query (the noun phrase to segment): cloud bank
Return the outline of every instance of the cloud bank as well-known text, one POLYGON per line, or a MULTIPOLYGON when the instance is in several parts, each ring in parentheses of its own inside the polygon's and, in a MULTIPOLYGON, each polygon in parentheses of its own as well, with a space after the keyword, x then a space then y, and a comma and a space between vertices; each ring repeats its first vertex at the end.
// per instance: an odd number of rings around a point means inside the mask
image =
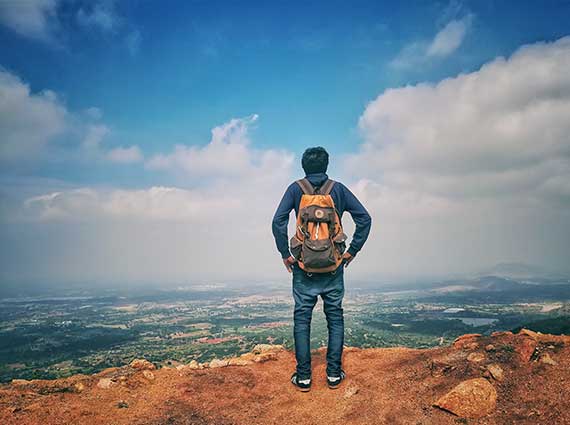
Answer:
MULTIPOLYGON (((352 279, 385 279, 390 276, 423 277, 480 269, 499 262, 512 261, 543 265, 547 268, 565 269, 570 245, 570 97, 570 37, 555 41, 524 46, 508 58, 497 58, 473 72, 431 83, 388 89, 367 105, 358 122, 363 141, 354 154, 331 159, 342 163, 343 175, 331 176, 348 184, 374 216, 371 238, 350 270, 352 279)), ((177 184, 132 188, 89 186, 43 190, 24 199, 2 216, 3 245, 9 247, 1 263, 4 279, 80 280, 86 276, 100 281, 144 281, 188 283, 217 280, 286 279, 270 231, 271 216, 286 186, 300 174, 299 158, 288 150, 255 149, 254 131, 261 119, 256 115, 231 119, 213 128, 210 139, 199 145, 178 144, 162 152, 145 155, 138 145, 107 148, 101 110, 89 109, 90 120, 78 139, 118 166, 140 167, 142 172, 171 177, 177 184)), ((4 76, 1 124, 14 133, 31 130, 18 125, 11 113, 15 105, 26 111, 36 103, 60 119, 38 120, 37 130, 25 135, 31 146, 47 146, 64 126, 68 112, 55 95, 32 94, 20 80, 8 74, 4 76)), ((444 51, 454 45, 438 41, 436 51, 444 51)), ((350 234, 350 218, 344 220, 350 234)))
POLYGON ((347 166, 353 176, 360 176, 359 191, 377 213, 386 230, 372 242, 374 251, 387 253, 385 267, 395 272, 408 266, 419 270, 441 272, 480 267, 498 260, 519 260, 544 264, 557 268, 568 267, 563 253, 569 250, 570 221, 568 213, 570 181, 570 77, 570 37, 550 43, 540 43, 522 47, 509 58, 498 58, 474 72, 446 79, 436 84, 422 84, 387 90, 367 106, 359 121, 359 126, 364 142, 359 153, 350 157, 347 166))

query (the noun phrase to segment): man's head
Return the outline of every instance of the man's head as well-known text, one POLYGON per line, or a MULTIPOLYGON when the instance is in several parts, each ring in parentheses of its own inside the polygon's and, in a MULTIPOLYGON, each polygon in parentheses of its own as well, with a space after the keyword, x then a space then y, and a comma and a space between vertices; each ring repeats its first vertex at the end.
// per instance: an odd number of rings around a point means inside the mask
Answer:
POLYGON ((302 167, 306 174, 325 173, 327 170, 329 160, 329 156, 326 150, 322 147, 313 147, 305 150, 302 157, 302 167))

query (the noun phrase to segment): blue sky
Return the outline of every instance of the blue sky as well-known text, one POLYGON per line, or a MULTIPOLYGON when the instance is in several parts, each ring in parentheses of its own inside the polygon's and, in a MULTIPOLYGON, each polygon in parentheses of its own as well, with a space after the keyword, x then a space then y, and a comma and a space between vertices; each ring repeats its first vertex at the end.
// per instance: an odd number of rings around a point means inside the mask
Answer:
MULTIPOLYGON (((238 142, 247 145, 247 162, 253 170, 268 172, 262 154, 278 152, 287 168, 275 192, 281 192, 285 181, 299 174, 297 160, 306 146, 323 145, 334 155, 330 171, 356 186, 364 180, 386 185, 389 176, 358 172, 367 167, 366 145, 375 146, 376 140, 362 120, 387 90, 438 82, 465 74, 477 74, 482 67, 500 57, 508 58, 525 45, 555 42, 570 33, 570 1, 461 1, 441 2, 419 1, 395 2, 363 1, 291 2, 184 1, 170 2, 114 0, 31 0, 25 3, 0 1, 0 66, 10 87, 29 90, 21 99, 22 111, 31 110, 24 102, 40 100, 49 111, 49 118, 33 116, 28 127, 39 126, 33 132, 9 114, 11 98, 6 95, 4 117, 0 117, 0 131, 4 125, 6 153, 28 136, 30 148, 14 147, 15 151, 0 157, 4 221, 29 198, 64 190, 147 190, 159 186, 201 191, 218 183, 225 171, 212 166, 212 173, 194 171, 211 158, 195 154, 212 143, 211 130, 237 119, 238 142), (360 158, 363 167, 346 165, 360 158), (185 147, 177 153, 176 144, 185 147)), ((496 258, 543 262, 533 254, 505 252, 496 258)), ((23 242, 19 253, 29 253, 23 242)), ((389 188, 399 189, 400 179, 389 188)), ((259 173, 252 182, 265 178, 259 173)))
MULTIPOLYGON (((567 34, 570 15, 570 1, 527 2, 486 1, 468 2, 239 2, 191 1, 173 2, 166 7, 160 2, 122 1, 103 3, 114 24, 108 30, 96 24, 82 26, 77 17, 78 9, 93 10, 94 2, 63 2, 57 6, 58 21, 49 30, 50 41, 30 39, 5 27, 0 30, 0 65, 30 84, 33 91, 52 90, 61 95, 70 110, 81 110, 96 106, 102 111, 105 123, 112 129, 108 144, 137 144, 147 153, 156 153, 175 143, 206 144, 211 128, 232 118, 257 113, 261 116, 254 140, 258 147, 284 146, 299 152, 307 145, 324 144, 333 152, 352 152, 360 142, 356 128, 358 118, 367 103, 387 88, 424 81, 433 81, 476 69, 495 56, 508 55, 521 45, 541 40, 552 40, 567 34), (463 41, 453 55, 408 69, 394 69, 388 65, 406 45, 417 41, 429 40, 451 20, 464 18, 469 13, 474 17, 463 41), (130 36, 139 40, 131 53, 128 46, 130 36)), ((70 178, 82 180, 82 176, 70 171, 70 178)))

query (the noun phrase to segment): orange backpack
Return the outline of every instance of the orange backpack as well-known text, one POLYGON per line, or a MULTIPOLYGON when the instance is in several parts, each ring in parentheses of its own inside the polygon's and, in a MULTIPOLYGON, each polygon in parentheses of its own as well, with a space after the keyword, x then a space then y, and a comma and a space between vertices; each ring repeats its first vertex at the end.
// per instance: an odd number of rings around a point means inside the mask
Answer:
POLYGON ((342 262, 342 256, 346 247, 347 236, 343 233, 340 217, 330 194, 335 182, 329 179, 316 191, 307 179, 302 179, 297 181, 303 192, 299 207, 295 234, 290 241, 291 254, 296 258, 301 269, 313 273, 324 273, 336 270, 342 262))

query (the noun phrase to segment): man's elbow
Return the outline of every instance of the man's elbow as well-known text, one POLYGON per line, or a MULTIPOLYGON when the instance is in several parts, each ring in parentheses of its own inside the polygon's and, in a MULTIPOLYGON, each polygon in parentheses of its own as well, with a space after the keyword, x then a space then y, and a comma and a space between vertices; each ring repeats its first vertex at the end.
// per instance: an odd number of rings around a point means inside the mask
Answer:
POLYGON ((368 212, 365 212, 367 213, 363 216, 362 221, 363 226, 367 228, 370 228, 372 223, 372 218, 368 212))

